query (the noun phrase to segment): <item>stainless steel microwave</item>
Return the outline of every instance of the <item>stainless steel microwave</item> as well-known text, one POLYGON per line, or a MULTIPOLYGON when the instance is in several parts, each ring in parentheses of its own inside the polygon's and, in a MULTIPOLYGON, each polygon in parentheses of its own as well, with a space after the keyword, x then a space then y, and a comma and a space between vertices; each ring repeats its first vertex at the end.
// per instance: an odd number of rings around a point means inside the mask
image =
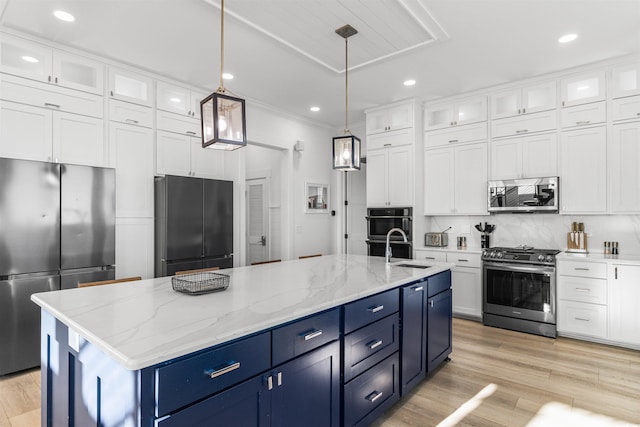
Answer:
POLYGON ((518 179, 512 180, 488 181, 488 211, 493 213, 510 212, 533 212, 556 213, 559 209, 559 181, 558 177, 548 177, 544 178, 518 179))

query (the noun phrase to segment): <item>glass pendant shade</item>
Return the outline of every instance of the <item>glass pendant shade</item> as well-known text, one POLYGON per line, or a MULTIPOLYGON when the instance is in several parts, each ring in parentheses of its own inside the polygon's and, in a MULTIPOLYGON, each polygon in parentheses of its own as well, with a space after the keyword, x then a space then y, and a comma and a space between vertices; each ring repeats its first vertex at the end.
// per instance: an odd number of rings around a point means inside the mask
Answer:
POLYGON ((245 103, 243 99, 232 97, 219 92, 215 92, 201 101, 202 139, 202 147, 205 148, 211 146, 211 148, 225 150, 234 150, 246 146, 246 136, 245 103))
POLYGON ((361 147, 361 143, 360 139, 352 135, 347 135, 339 137, 333 137, 333 169, 337 170, 350 171, 360 170, 361 147))

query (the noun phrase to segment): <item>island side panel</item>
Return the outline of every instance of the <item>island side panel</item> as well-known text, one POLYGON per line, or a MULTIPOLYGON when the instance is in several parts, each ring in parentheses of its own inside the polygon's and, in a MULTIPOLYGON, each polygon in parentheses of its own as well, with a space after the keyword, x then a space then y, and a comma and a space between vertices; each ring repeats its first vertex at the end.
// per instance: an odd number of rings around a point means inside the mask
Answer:
POLYGON ((81 427, 93 425, 100 426, 137 427, 141 426, 141 410, 145 408, 141 401, 141 372, 127 370, 42 309, 42 409, 42 427, 76 426, 81 427))

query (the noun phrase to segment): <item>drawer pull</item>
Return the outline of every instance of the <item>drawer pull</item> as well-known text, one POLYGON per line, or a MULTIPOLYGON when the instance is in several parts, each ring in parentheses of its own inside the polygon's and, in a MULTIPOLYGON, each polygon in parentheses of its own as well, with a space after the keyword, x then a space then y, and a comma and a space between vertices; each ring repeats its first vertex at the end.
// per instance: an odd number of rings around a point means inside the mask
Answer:
POLYGON ((591 320, 587 318, 575 317, 575 320, 582 321, 590 322, 589 321, 591 320))
POLYGON ((573 268, 577 271, 589 271, 589 268, 584 268, 580 267, 582 268, 573 268))
POLYGON ((373 391, 373 392, 366 396, 365 399, 372 403, 379 399, 383 394, 383 392, 373 391))
POLYGON ((369 311, 372 313, 376 313, 384 309, 384 305, 380 305, 373 307, 369 307, 368 310, 369 311))
POLYGON ((60 109, 61 107, 60 105, 46 102, 44 104, 45 107, 50 107, 60 109))
POLYGON ((469 260, 465 259, 459 259, 456 261, 463 262, 469 262, 469 260))
POLYGON ((421 287, 415 287, 412 289, 416 292, 420 292, 423 291, 423 286, 419 286, 421 287))
POLYGON ((225 367, 215 370, 212 369, 204 371, 206 372, 204 373, 212 379, 228 373, 237 369, 240 368, 240 362, 230 361, 225 367))
POLYGON ((448 140, 448 143, 456 143, 460 141, 457 139, 451 139, 453 140, 448 140))
POLYGON ((390 143, 385 143, 387 144, 383 144, 383 146, 388 147, 388 146, 392 146, 392 144, 390 143))
POLYGON ((425 256, 425 259, 433 260, 437 259, 435 257, 427 256, 425 256))
POLYGON ((522 129, 520 130, 516 130, 516 132, 517 134, 526 133, 528 132, 528 129, 522 129))
POLYGON ((300 336, 304 338, 305 341, 307 341, 319 336, 322 335, 323 331, 321 330, 313 330, 311 331, 305 332, 300 335, 300 336))
POLYGON ((590 292, 591 290, 592 289, 584 288, 575 288, 576 291, 583 292, 590 292))
POLYGON ((584 121, 578 121, 577 120, 576 125, 580 126, 581 125, 585 125, 590 123, 590 120, 586 120, 584 121))
POLYGON ((125 122, 134 124, 138 124, 139 122, 139 121, 132 119, 126 119, 125 122))
POLYGON ((197 132, 191 131, 187 131, 186 134, 189 135, 194 135, 195 137, 196 133, 197 132))
POLYGON ((372 350, 378 347, 383 344, 383 340, 376 340, 378 341, 373 341, 367 344, 368 347, 372 350))

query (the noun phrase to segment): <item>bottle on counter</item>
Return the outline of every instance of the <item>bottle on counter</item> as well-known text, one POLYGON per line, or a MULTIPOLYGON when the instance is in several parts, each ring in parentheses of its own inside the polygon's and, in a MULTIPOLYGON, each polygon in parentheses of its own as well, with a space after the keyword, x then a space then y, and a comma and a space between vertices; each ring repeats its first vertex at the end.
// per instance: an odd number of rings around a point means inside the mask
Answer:
POLYGON ((611 254, 616 255, 620 254, 619 253, 618 248, 618 242, 612 242, 612 247, 611 254))
POLYGON ((605 241, 604 244, 604 254, 606 255, 611 254, 610 242, 605 241))

